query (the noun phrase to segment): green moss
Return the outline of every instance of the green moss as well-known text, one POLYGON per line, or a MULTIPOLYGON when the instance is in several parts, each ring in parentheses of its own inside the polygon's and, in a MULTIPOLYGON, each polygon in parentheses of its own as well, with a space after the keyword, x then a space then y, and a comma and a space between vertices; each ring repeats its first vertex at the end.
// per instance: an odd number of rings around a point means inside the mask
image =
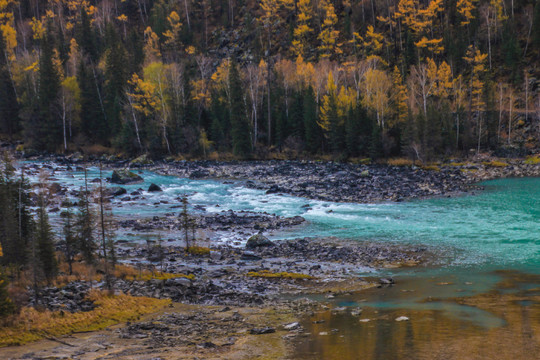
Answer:
POLYGON ((268 278, 292 279, 313 279, 314 277, 310 275, 306 274, 296 273, 284 272, 280 272, 274 273, 267 270, 263 270, 259 272, 249 272, 248 271, 247 276, 251 277, 268 278))

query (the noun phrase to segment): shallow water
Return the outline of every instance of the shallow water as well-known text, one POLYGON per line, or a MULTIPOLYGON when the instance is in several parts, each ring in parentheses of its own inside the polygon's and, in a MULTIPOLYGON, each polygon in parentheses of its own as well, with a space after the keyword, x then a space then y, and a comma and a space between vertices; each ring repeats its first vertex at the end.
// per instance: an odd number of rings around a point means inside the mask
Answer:
MULTIPOLYGON (((128 190, 147 189, 151 182, 163 187, 163 193, 142 192, 145 199, 115 203, 115 214, 121 218, 145 217, 180 212, 178 197, 185 193, 189 195, 191 205, 202 205, 209 212, 249 210, 287 216, 302 215, 309 224, 269 235, 272 239, 312 236, 328 236, 406 244, 425 245, 439 256, 430 267, 384 270, 364 276, 394 276, 397 285, 389 288, 374 289, 331 299, 331 306, 361 307, 364 311, 359 317, 371 320, 366 323, 349 314, 319 313, 304 321, 305 330, 312 335, 295 340, 296 358, 311 359, 453 359, 482 358, 505 359, 510 357, 528 359, 540 358, 540 303, 539 297, 540 281, 540 179, 534 178, 496 180, 483 183, 485 190, 472 196, 419 200, 397 203, 358 204, 324 202, 277 194, 267 195, 262 191, 245 188, 242 182, 225 183, 216 181, 182 179, 141 171, 145 183, 125 186, 128 190), (407 315, 410 321, 396 322, 395 317, 407 315), (319 325, 312 322, 320 319, 327 320, 319 325), (519 349, 510 350, 519 343, 519 349)), ((60 170, 51 175, 58 181, 76 189, 82 185, 83 173, 60 170)), ((141 236, 120 233, 119 238, 140 242, 141 236)), ((92 168, 88 175, 89 179, 97 178, 97 169, 92 168)), ((221 239, 225 241, 234 240, 242 242, 247 239, 221 239)), ((103 176, 111 176, 108 170, 103 176)))

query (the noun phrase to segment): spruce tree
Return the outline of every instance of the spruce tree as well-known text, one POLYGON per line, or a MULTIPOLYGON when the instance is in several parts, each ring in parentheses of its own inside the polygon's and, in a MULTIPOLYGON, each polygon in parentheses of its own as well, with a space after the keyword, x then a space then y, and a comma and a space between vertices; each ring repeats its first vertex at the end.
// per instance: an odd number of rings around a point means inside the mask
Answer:
POLYGON ((536 4, 534 8, 532 36, 533 42, 533 46, 536 50, 536 56, 540 58, 540 1, 536 1, 536 4))
POLYGON ((47 283, 51 282, 57 274, 58 268, 55 254, 54 241, 54 236, 49 221, 47 210, 47 197, 45 193, 46 189, 45 190, 46 183, 40 179, 41 187, 38 197, 38 203, 35 239, 37 247, 37 252, 40 266, 47 283))
POLYGON ((63 218, 64 248, 64 254, 69 267, 69 274, 72 275, 72 266, 76 253, 77 244, 76 240, 76 235, 74 229, 74 215, 72 209, 72 204, 70 200, 66 199, 63 204, 65 210, 60 214, 63 218))
POLYGON ((94 143, 105 143, 111 134, 108 128, 108 124, 105 120, 101 107, 98 90, 94 73, 95 69, 92 68, 92 65, 88 65, 82 60, 81 60, 77 74, 80 91, 80 107, 81 105, 80 117, 82 130, 85 136, 94 143))
POLYGON ((41 52, 39 62, 39 79, 38 104, 37 123, 33 123, 27 124, 26 130, 34 147, 41 150, 54 151, 62 141, 62 125, 58 110, 58 99, 60 87, 59 75, 53 61, 54 52, 53 49, 53 39, 48 29, 41 41, 41 52))
POLYGON ((90 206, 90 193, 88 189, 88 185, 86 169, 85 170, 85 185, 79 192, 78 211, 76 224, 77 244, 77 248, 80 252, 87 263, 93 264, 95 259, 94 253, 96 249, 96 246, 94 236, 93 221, 94 219, 93 212, 90 206))
POLYGON ((229 73, 230 89, 230 107, 231 129, 233 152, 236 156, 244 157, 248 157, 251 151, 249 124, 246 115, 243 93, 243 87, 235 60, 231 61, 229 73))
POLYGON ((303 102, 303 117, 305 136, 306 144, 306 148, 310 153, 315 153, 320 150, 321 140, 321 132, 319 127, 317 123, 317 105, 313 88, 310 85, 304 93, 303 102))
POLYGON ((128 76, 126 65, 127 57, 125 49, 112 25, 108 25, 107 30, 109 41, 109 46, 106 52, 105 65, 104 104, 107 117, 108 129, 110 129, 110 134, 118 134, 121 129, 121 115, 124 90, 127 82, 128 76))
MULTIPOLYGON (((0 267, 0 318, 7 315, 12 314, 15 309, 14 305, 9 296, 8 289, 8 284, 6 276, 3 273, 0 267)), ((3 253, 2 247, 0 244, 0 259, 2 259, 3 253)))
POLYGON ((14 135, 19 131, 19 108, 18 101, 16 96, 13 82, 10 75, 5 54, 5 42, 3 36, 0 36, 0 133, 4 134, 11 138, 14 135))

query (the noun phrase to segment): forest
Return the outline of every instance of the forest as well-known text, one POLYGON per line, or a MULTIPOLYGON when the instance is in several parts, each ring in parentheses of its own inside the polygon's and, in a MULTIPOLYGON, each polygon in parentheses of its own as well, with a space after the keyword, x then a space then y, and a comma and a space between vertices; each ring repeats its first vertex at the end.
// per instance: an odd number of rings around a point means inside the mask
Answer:
POLYGON ((529 152, 539 147, 540 121, 539 71, 540 45, 540 1, 528 0, 259 0, 155 0, 54 0, 0 0, 0 132, 6 141, 23 141, 19 149, 65 153, 79 151, 92 154, 111 153, 127 156, 147 154, 153 157, 221 158, 316 157, 328 156, 337 160, 407 156, 418 160, 504 149, 529 152))

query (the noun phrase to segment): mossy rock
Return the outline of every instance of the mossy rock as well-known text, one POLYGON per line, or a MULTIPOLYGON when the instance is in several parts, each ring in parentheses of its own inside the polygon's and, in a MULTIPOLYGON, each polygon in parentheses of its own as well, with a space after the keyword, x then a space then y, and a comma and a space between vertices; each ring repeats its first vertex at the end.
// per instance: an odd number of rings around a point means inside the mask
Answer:
POLYGON ((155 163, 147 156, 149 155, 145 154, 134 159, 130 162, 130 166, 138 167, 139 166, 152 165, 155 163))
POLYGON ((144 180, 142 177, 128 170, 114 170, 111 178, 111 182, 117 184, 131 184, 143 182, 144 180))
POLYGON ((260 247, 264 247, 273 246, 274 244, 268 238, 261 234, 257 234, 252 236, 248 239, 246 244, 246 248, 251 249, 257 248, 260 247))

